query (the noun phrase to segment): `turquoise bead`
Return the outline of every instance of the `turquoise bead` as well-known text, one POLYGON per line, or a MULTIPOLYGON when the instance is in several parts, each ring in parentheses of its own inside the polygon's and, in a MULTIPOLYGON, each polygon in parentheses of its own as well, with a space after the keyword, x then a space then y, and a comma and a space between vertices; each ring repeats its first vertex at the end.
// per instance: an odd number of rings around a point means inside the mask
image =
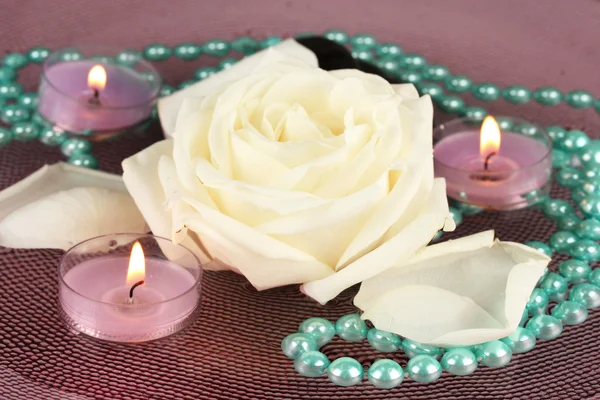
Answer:
POLYGON ((223 57, 223 56, 227 55, 230 50, 230 46, 227 42, 223 40, 216 39, 208 41, 204 44, 202 48, 204 53, 208 55, 219 57, 223 57))
POLYGON ((534 91, 533 97, 539 104, 547 106, 555 106, 559 104, 562 100, 562 93, 557 89, 550 87, 543 87, 534 91))
POLYGON ((545 202, 543 206, 543 212, 549 219, 554 220, 570 215, 575 215, 576 213, 574 207, 569 203, 563 200, 556 199, 552 199, 545 202))
POLYGON ((594 104, 594 109, 595 107, 596 112, 600 113, 600 99, 597 99, 594 104))
POLYGON ((436 99, 439 98, 444 95, 444 91, 443 90, 438 84, 432 83, 419 83, 417 86, 418 90, 421 95, 429 95, 432 99, 436 99))
POLYGON ((585 195, 589 194, 593 194, 600 195, 600 180, 598 176, 595 176, 591 177, 587 176, 582 179, 580 186, 581 190, 583 191, 585 195))
POLYGON ((558 319, 565 325, 576 325, 582 323, 586 320, 588 316, 588 312, 585 306, 577 302, 571 301, 563 301, 553 308, 552 312, 552 316, 558 319))
POLYGON ((476 354, 478 359, 482 364, 491 368, 497 368, 502 367, 508 364, 512 357, 512 352, 509 346, 505 343, 499 340, 493 340, 482 345, 477 349, 476 354))
POLYGON ((413 70, 419 70, 423 68, 427 64, 426 59, 422 56, 418 54, 412 53, 408 53, 401 56, 402 62, 406 69, 413 70))
POLYGON ((403 71, 405 72, 401 72, 398 76, 399 78, 402 82, 416 84, 421 81, 422 77, 421 76, 418 72, 412 71, 403 71))
POLYGON ((330 364, 330 362, 326 355, 318 351, 305 351, 298 356, 294 361, 295 370, 301 375, 308 377, 318 377, 324 375, 330 364))
POLYGON ((578 157, 584 167, 587 168, 597 169, 600 165, 600 141, 596 140, 591 141, 585 146, 578 150, 578 157))
POLYGON ((449 207, 449 213, 451 217, 454 221, 457 226, 461 224, 463 221, 463 215, 461 211, 456 208, 452 207, 449 207))
POLYGON ((567 167, 570 163, 571 157, 565 152, 561 150, 556 149, 552 149, 552 163, 554 168, 560 168, 567 167))
POLYGON ((194 75, 196 80, 202 80, 207 78, 213 75, 217 72, 218 72, 217 68, 211 67, 204 67, 195 71, 194 75))
POLYGON ((498 124, 501 130, 509 131, 513 129, 514 125, 514 122, 512 118, 508 117, 496 117, 496 121, 498 124))
POLYGON ((38 96, 36 93, 24 93, 19 96, 17 100, 17 104, 23 107, 31 109, 36 109, 39 101, 38 96))
POLYGON ((417 355, 409 360, 407 366, 408 373, 412 380, 422 383, 430 383, 435 381, 442 375, 442 368, 440 363, 435 358, 428 355, 417 355))
POLYGON ((373 52, 369 49, 360 49, 356 50, 352 50, 351 54, 353 58, 365 61, 370 61, 374 59, 374 57, 373 52))
POLYGON ((389 72, 395 74, 398 72, 399 66, 399 62, 395 60, 391 59, 383 59, 385 60, 380 60, 376 61, 376 65, 381 69, 386 72, 389 72))
POLYGON ((451 92, 456 93, 464 93, 471 90, 472 84, 472 80, 465 76, 459 75, 448 77, 445 81, 446 88, 451 92))
POLYGON ((359 314, 349 314, 339 318, 336 322, 335 326, 337 334, 343 339, 352 342, 356 342, 364 340, 367 336, 368 332, 367 326, 364 320, 361 319, 359 314))
POLYGON ((465 105, 463 100, 459 97, 453 96, 446 96, 441 98, 439 105, 442 111, 452 114, 452 113, 457 114, 461 113, 463 110, 465 105))
POLYGON ((184 89, 195 84, 197 82, 194 80, 186 80, 179 84, 178 87, 179 90, 184 89))
POLYGON ((84 57, 83 56, 77 49, 67 49, 60 52, 60 59, 63 61, 68 62, 80 60, 84 57))
POLYGON ((555 179, 561 185, 568 188, 574 188, 580 185, 583 177, 580 170, 572 167, 565 167, 557 171, 555 179))
POLYGON ((61 146, 61 151, 65 156, 69 157, 75 154, 90 153, 92 150, 92 145, 89 141, 77 138, 71 138, 64 141, 61 146))
POLYGON ((380 389, 391 389, 397 387, 403 382, 404 376, 404 371, 398 363, 392 360, 386 359, 378 360, 373 363, 368 370, 368 379, 371 384, 380 389))
MULTIPOLYGON (((557 228, 560 230, 575 230, 578 225, 580 224, 581 220, 578 216, 574 215, 568 215, 561 218, 556 219, 557 228)), ((579 233, 575 231, 576 234, 581 237, 579 233)))
POLYGON ((502 91, 502 95, 504 99, 508 102, 512 104, 524 104, 530 101, 532 96, 531 91, 525 87, 521 86, 509 86, 502 91))
POLYGON ((168 59, 171 55, 171 49, 163 44, 152 44, 143 49, 143 54, 145 58, 151 61, 163 61, 168 59))
POLYGON ((522 123, 515 127, 516 131, 528 136, 534 136, 539 135, 540 129, 537 125, 530 123, 522 123))
POLYGON ((432 240, 432 242, 434 242, 440 239, 443 235, 443 232, 444 231, 440 230, 439 231, 438 230, 432 240))
POLYGON ((329 30, 324 33, 325 38, 338 43, 341 44, 347 44, 349 40, 349 36, 344 32, 339 30, 329 30))
POLYGON ((22 68, 27 65, 28 61, 27 57, 25 55, 18 53, 9 53, 4 56, 2 60, 2 64, 6 66, 16 70, 22 68))
POLYGON ((533 248, 541 253, 546 255, 550 257, 552 256, 552 250, 549 246, 542 242, 538 241, 529 241, 524 244, 532 248, 533 248))
POLYGON ((568 231, 557 231, 550 237, 549 242, 550 247, 560 254, 568 254, 570 246, 576 242, 579 238, 572 232, 568 231))
POLYGON ((402 348, 405 354, 410 358, 415 357, 419 355, 427 355, 432 357, 437 358, 441 357, 442 353, 440 348, 435 346, 423 344, 417 342, 410 339, 405 338, 402 342, 402 348))
POLYGON ((34 112, 32 116, 31 117, 31 121, 43 127, 46 127, 50 125, 50 123, 43 117, 38 113, 40 112, 34 112))
POLYGON ((566 280, 560 275, 551 271, 542 281, 540 284, 540 288, 544 290, 548 296, 550 300, 556 301, 560 301, 565 300, 568 288, 568 284, 566 280))
POLYGON ((537 315, 544 314, 548 306, 549 300, 548 296, 544 290, 537 288, 533 290, 533 291, 526 306, 526 308, 530 315, 537 315))
POLYGON ((519 323, 519 326, 524 326, 527 321, 529 318, 529 314, 527 308, 525 308, 519 323))
POLYGON ((423 75, 424 79, 431 81, 445 81, 450 75, 449 70, 445 67, 441 65, 430 65, 424 68, 423 75))
POLYGON ((558 146, 562 149, 567 152, 578 152, 585 147, 590 143, 590 139, 583 131, 577 130, 568 131, 565 137, 557 142, 558 146))
POLYGON ((382 352, 393 352, 398 351, 401 347, 402 341, 399 336, 393 333, 377 329, 378 328, 373 328, 368 331, 367 338, 368 341, 373 348, 382 352))
POLYGON ((582 201, 587 195, 581 188, 573 188, 571 192, 571 197, 574 202, 578 203, 582 201))
POLYGON ((202 53, 202 48, 198 45, 191 43, 184 43, 175 47, 173 52, 175 56, 180 59, 185 61, 189 61, 197 59, 202 53))
POLYGON ((570 293, 570 300, 578 303, 583 305, 588 309, 594 309, 600 307, 600 287, 596 285, 589 283, 581 283, 572 287, 570 293))
POLYGON ((281 38, 274 36, 270 36, 272 37, 268 37, 260 42, 259 44, 260 48, 264 49, 278 44, 281 43, 282 39, 281 38))
POLYGON ((11 131, 7 129, 0 127, 0 147, 3 147, 7 145, 13 139, 13 135, 11 131))
POLYGON ((90 154, 82 153, 74 154, 68 158, 68 162, 73 165, 87 168, 94 169, 98 168, 98 162, 96 158, 90 154))
POLYGON ((393 43, 383 43, 383 44, 376 46, 376 54, 378 57, 382 57, 397 58, 403 54, 403 49, 399 46, 393 43))
POLYGON ((0 83, 0 98, 11 99, 15 99, 19 97, 23 92, 23 87, 19 83, 13 82, 7 82, 3 83, 0 83))
POLYGON ((218 66, 220 70, 224 70, 228 69, 236 63, 237 63, 238 60, 231 58, 227 58, 219 62, 218 66))
POLYGON ((303 333, 294 333, 287 336, 282 340, 281 347, 282 351, 286 356, 290 358, 295 359, 303 353, 311 351, 317 351, 318 347, 317 343, 315 339, 312 335, 303 333))
POLYGON ((581 199, 579 203, 579 207, 581 211, 586 217, 600 219, 600 195, 596 194, 588 194, 581 199))
POLYGON ((330 342, 335 335, 336 331, 333 323, 323 318, 313 317, 315 318, 310 318, 302 322, 299 327, 299 332, 309 334, 314 337, 317 342, 317 346, 321 347, 330 342))
POLYGON ((532 332, 537 339, 546 340, 551 340, 556 338, 562 333, 563 329, 561 321, 555 317, 548 315, 539 315, 535 316, 527 323, 526 328, 532 332))
POLYGON ((44 128, 40 134, 40 141, 45 144, 51 146, 56 146, 62 144, 67 138, 67 134, 63 131, 57 131, 51 128, 44 128))
POLYGON ((593 94, 587 91, 583 90, 574 90, 569 92, 565 96, 565 100, 567 104, 574 108, 582 109, 592 107, 595 100, 593 94))
POLYGON ((0 67, 0 82, 9 82, 14 81, 17 76, 17 74, 15 70, 11 68, 5 66, 1 66, 3 67, 0 67))
POLYGON ((590 273, 588 277, 589 283, 600 287, 600 268, 596 268, 598 269, 595 269, 590 273))
POLYGON ((528 352, 534 348, 536 344, 536 339, 534 334, 529 330, 525 328, 519 326, 512 334, 500 340, 507 345, 511 349, 512 353, 517 354, 528 352))
POLYGON ((582 239, 600 240, 600 221, 593 219, 587 219, 580 222, 574 229, 574 233, 582 239))
POLYGON ((540 285, 548 275, 549 273, 549 269, 547 268, 545 268, 542 274, 538 280, 538 282, 536 284, 537 287, 541 286, 540 285))
POLYGON ((30 141, 38 137, 39 133, 39 129, 35 123, 29 122, 18 122, 14 123, 11 129, 15 140, 25 142, 30 141))
POLYGON ((553 141, 556 141, 562 139, 566 136, 567 131, 563 128, 559 126, 550 126, 546 128, 546 131, 553 141))
POLYGON ((259 45, 257 41, 249 37, 241 37, 236 39, 231 42, 231 50, 235 51, 244 55, 250 55, 255 53, 259 49, 259 45))
POLYGON ((49 49, 45 47, 37 47, 30 49, 27 53, 27 57, 29 61, 36 64, 40 64, 48 57, 50 53, 50 49, 49 49))
POLYGON ((473 96, 478 99, 484 101, 495 101, 500 97, 501 93, 499 87, 491 83, 482 83, 473 87, 472 92, 473 96))
POLYGON ((570 259, 562 262, 559 264, 558 269, 560 273, 565 279, 569 283, 575 284, 580 283, 586 281, 591 271, 591 267, 583 261, 579 260, 570 259))
POLYGON ((453 375, 464 376, 468 375, 474 372, 478 365, 477 358, 473 352, 464 348, 454 348, 447 351, 442 358, 441 365, 444 370, 453 375))
POLYGON ((343 357, 335 360, 331 363, 327 371, 329 379, 335 384, 339 386, 353 386, 359 384, 362 380, 364 376, 364 370, 361 364, 355 359, 348 357, 343 357))
POLYGON ((600 260, 600 245, 596 242, 592 240, 587 239, 583 239, 578 241, 571 247, 570 252, 571 256, 580 260, 586 261, 593 262, 600 260))
POLYGON ((467 118, 469 118, 476 121, 483 121, 483 120, 488 114, 488 113, 484 108, 475 106, 471 106, 469 107, 465 107, 462 111, 461 115, 467 118))
POLYGON ((373 48, 377 45, 377 41, 372 35, 366 34, 358 34, 350 37, 350 42, 351 46, 355 49, 369 49, 373 48))
POLYGON ((175 92, 175 88, 167 84, 163 84, 160 91, 160 96, 163 97, 168 96, 174 93, 175 92))
POLYGON ((138 51, 129 49, 119 52, 115 57, 115 61, 119 64, 125 66, 129 66, 131 67, 136 65, 139 61, 141 55, 138 51))

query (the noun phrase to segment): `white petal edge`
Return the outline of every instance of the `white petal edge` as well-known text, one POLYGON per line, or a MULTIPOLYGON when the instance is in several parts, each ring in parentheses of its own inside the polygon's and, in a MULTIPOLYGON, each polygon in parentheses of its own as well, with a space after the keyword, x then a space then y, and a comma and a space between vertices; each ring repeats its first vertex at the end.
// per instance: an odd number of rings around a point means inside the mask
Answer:
POLYGON ((318 61, 314 53, 294 40, 288 39, 277 45, 244 58, 229 68, 218 73, 202 81, 188 87, 158 101, 158 111, 162 127, 166 137, 172 136, 175 131, 175 126, 178 114, 184 99, 189 97, 196 98, 203 97, 211 93, 217 88, 227 82, 242 78, 250 72, 264 63, 263 58, 270 54, 273 62, 289 60, 290 58, 299 60, 308 65, 314 67, 318 66, 318 61))
POLYGON ((551 259, 527 246, 516 243, 494 241, 493 230, 482 233, 428 247, 416 257, 364 282, 354 301, 355 305, 364 311, 362 318, 371 320, 378 329, 388 330, 422 343, 443 346, 467 346, 505 337, 515 331, 532 290, 551 259))

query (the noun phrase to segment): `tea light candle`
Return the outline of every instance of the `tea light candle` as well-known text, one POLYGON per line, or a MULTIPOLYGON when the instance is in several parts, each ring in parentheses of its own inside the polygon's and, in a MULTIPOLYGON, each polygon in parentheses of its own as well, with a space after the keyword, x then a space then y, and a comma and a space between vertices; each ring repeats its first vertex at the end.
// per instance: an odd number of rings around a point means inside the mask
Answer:
POLYGON ((549 192, 552 167, 551 154, 551 140, 542 128, 529 124, 529 135, 517 132, 502 132, 493 117, 487 116, 479 130, 473 129, 474 120, 464 119, 456 120, 438 127, 434 132, 434 167, 436 177, 445 177, 448 196, 457 200, 484 208, 501 210, 516 209, 534 203, 549 192))
POLYGON ((44 63, 39 90, 39 102, 38 111, 43 117, 59 129, 73 133, 84 133, 88 135, 95 132, 122 130, 131 127, 148 118, 156 100, 160 86, 160 79, 158 74, 150 64, 141 59, 129 60, 131 65, 120 65, 108 57, 100 58, 92 56, 72 61, 64 61, 63 51, 51 55, 44 63))
POLYGON ((104 246, 111 241, 121 244, 126 234, 111 235, 109 240, 105 237, 95 238, 76 246, 65 254, 59 270, 60 282, 59 298, 62 318, 75 330, 101 339, 123 342, 139 342, 156 339, 176 332, 193 322, 199 299, 201 270, 194 256, 187 249, 179 248, 165 239, 156 238, 161 248, 167 248, 170 255, 179 254, 177 263, 163 257, 145 256, 139 239, 144 240, 133 235, 127 235, 136 240, 129 256, 100 251, 114 246, 104 246))

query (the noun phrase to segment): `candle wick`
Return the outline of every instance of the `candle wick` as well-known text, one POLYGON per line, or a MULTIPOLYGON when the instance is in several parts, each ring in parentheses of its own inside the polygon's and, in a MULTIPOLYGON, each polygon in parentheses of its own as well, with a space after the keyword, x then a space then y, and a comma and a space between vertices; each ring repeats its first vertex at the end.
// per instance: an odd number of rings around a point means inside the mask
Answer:
POLYGON ((133 297, 133 292, 135 288, 141 285, 144 285, 146 281, 142 280, 133 285, 130 289, 129 294, 129 298, 132 299, 133 297))
POLYGON ((484 161, 484 170, 487 171, 488 171, 489 166, 489 162, 492 156, 494 156, 498 153, 494 152, 492 152, 487 156, 486 157, 484 161))
POLYGON ((99 97, 100 92, 99 91, 97 88, 93 88, 93 95, 91 99, 90 97, 89 103, 95 105, 100 105, 101 103, 99 97))

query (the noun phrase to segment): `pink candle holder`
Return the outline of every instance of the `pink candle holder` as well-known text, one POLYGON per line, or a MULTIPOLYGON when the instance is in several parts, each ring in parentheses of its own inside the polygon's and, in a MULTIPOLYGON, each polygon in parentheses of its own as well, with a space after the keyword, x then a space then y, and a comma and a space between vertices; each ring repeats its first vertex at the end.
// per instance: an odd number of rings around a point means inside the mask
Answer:
POLYGON ((192 324, 197 315, 201 288, 202 269, 198 260, 191 251, 166 239, 147 234, 130 234, 124 233, 107 235, 90 239, 75 246, 66 252, 59 264, 59 315, 71 330, 104 340, 120 342, 142 342, 157 339, 177 332, 192 324), (132 249, 135 243, 140 243, 143 253, 137 257, 145 261, 145 272, 136 271, 135 283, 129 281, 131 273, 130 262, 134 263, 132 249))
POLYGON ((459 201, 487 209, 502 210, 513 210, 537 203, 549 193, 551 184, 552 164, 551 154, 552 142, 546 131, 542 127, 517 118, 502 118, 501 128, 505 128, 501 133, 501 141, 500 148, 488 157, 482 157, 480 150, 480 129, 481 121, 468 118, 460 118, 441 125, 435 129, 433 134, 434 152, 434 168, 436 177, 445 177, 448 196, 459 201))
POLYGON ((77 135, 84 135, 91 139, 99 139, 135 129, 144 124, 150 115, 157 99, 161 84, 160 76, 152 65, 132 52, 124 53, 109 49, 94 47, 63 50, 53 53, 44 61, 39 90, 39 101, 38 110, 40 114, 54 129, 77 135), (95 66, 97 72, 94 77, 89 74, 95 66))

